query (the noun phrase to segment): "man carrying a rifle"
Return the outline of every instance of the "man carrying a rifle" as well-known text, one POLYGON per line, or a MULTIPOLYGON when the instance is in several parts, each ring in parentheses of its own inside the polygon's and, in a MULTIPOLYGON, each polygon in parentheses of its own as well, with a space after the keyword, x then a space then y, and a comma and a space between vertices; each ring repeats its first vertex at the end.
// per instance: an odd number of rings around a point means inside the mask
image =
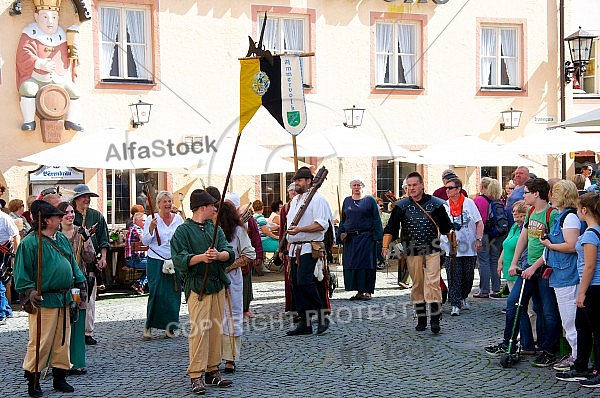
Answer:
POLYGON ((411 294, 411 301, 414 306, 418 322, 416 331, 424 331, 427 326, 427 303, 430 307, 431 331, 436 334, 440 331, 439 323, 442 298, 440 284, 440 234, 448 234, 453 227, 447 214, 442 200, 424 193, 424 185, 422 176, 416 172, 412 172, 407 177, 407 197, 396 202, 387 225, 384 230, 384 234, 382 246, 382 254, 386 258, 389 245, 392 241, 398 238, 400 225, 402 229, 401 239, 410 276, 413 283, 411 294))
POLYGON ((89 289, 86 317, 85 345, 94 345, 98 343, 93 337, 94 326, 95 322, 95 304, 98 288, 95 277, 94 266, 99 270, 103 270, 106 266, 106 258, 110 247, 108 229, 106 221, 103 215, 98 211, 89 207, 91 198, 99 195, 91 191, 87 185, 83 184, 79 184, 74 187, 75 192, 72 198, 72 204, 75 211, 75 216, 74 225, 85 227, 90 233, 93 245, 97 255, 101 256, 96 264, 89 265, 88 274, 88 278, 91 278, 89 289))
POLYGON ((313 187, 313 176, 308 167, 300 167, 293 178, 297 194, 290 202, 286 225, 287 250, 290 258, 292 287, 295 304, 300 320, 296 328, 287 332, 288 336, 312 334, 311 315, 317 314, 319 319, 317 335, 325 333, 329 326, 329 320, 326 315, 325 306, 317 288, 319 270, 315 269, 319 263, 322 268, 322 263, 318 255, 313 256, 313 250, 318 251, 321 246, 324 254, 324 240, 326 232, 332 219, 332 212, 325 198, 316 191, 317 187, 313 187))

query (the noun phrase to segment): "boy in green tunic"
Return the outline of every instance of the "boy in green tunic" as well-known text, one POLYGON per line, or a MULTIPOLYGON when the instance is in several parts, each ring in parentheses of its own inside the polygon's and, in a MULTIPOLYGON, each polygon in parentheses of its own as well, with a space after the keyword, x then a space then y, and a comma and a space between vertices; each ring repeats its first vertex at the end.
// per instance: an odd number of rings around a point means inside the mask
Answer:
POLYGON ((64 380, 71 366, 69 352, 70 332, 69 307, 73 300, 70 289, 74 286, 80 289, 81 299, 86 300, 85 277, 76 263, 69 241, 58 229, 64 213, 45 201, 35 200, 30 207, 33 219, 33 227, 38 230, 38 215, 41 214, 42 274, 41 292, 37 291, 38 265, 38 248, 39 236, 37 232, 33 232, 24 237, 17 250, 14 265, 15 288, 18 293, 26 295, 37 308, 41 315, 41 325, 39 345, 39 361, 36 369, 37 321, 37 314, 29 314, 29 340, 23 366, 28 384, 28 392, 30 396, 41 397, 42 393, 39 383, 39 372, 48 361, 52 367, 53 379, 53 388, 63 392, 71 392, 75 390, 64 380))
POLYGON ((189 335, 189 354, 190 362, 187 372, 191 379, 192 392, 200 395, 206 392, 204 384, 228 388, 233 383, 229 380, 222 379, 218 368, 222 357, 222 337, 221 324, 224 312, 225 290, 231 283, 224 269, 235 261, 234 253, 221 228, 218 227, 214 248, 210 246, 215 226, 212 219, 216 211, 215 204, 217 200, 204 190, 197 189, 190 195, 190 206, 194 216, 176 229, 170 243, 173 262, 175 267, 180 270, 185 279, 184 291, 188 305, 191 328, 189 335), (203 290, 204 275, 208 270, 208 277, 203 290))

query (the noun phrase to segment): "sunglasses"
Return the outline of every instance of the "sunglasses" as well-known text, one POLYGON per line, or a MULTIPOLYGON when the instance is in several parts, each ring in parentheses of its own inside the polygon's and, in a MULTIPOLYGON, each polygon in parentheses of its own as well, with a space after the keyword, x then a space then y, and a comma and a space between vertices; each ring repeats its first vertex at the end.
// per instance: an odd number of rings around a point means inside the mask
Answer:
POLYGON ((450 190, 458 188, 457 186, 446 186, 445 188, 446 190, 450 190))

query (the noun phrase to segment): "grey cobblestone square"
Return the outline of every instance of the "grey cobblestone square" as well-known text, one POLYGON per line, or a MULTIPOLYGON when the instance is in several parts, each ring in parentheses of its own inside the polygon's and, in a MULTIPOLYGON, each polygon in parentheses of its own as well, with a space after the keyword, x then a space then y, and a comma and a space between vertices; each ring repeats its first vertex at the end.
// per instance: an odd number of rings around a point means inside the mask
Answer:
MULTIPOLYGON (((503 369, 496 358, 485 354, 483 346, 499 342, 504 321, 501 311, 505 300, 470 299, 471 310, 462 312, 459 317, 449 317, 449 309, 445 306, 440 335, 415 331, 408 291, 397 287, 395 272, 380 271, 377 275, 376 291, 371 302, 348 301, 352 293, 337 289, 332 300, 332 325, 325 335, 287 337, 284 332, 290 327, 290 318, 283 313, 284 287, 281 274, 254 278, 254 300, 251 307, 258 316, 246 324, 242 348, 242 358, 237 363, 237 372, 230 377, 235 383, 228 389, 209 388, 205 396, 282 397, 423 397, 595 396, 593 389, 587 390, 574 383, 561 382, 554 378, 554 371, 532 367, 524 360, 512 369, 503 369)), ((41 382, 45 397, 73 396, 102 397, 192 397, 189 380, 185 373, 188 361, 187 339, 183 335, 174 339, 163 339, 160 331, 154 331, 155 338, 149 342, 142 339, 147 297, 124 297, 107 299, 107 293, 97 304, 96 336, 99 345, 87 347, 87 375, 69 377, 69 381, 76 389, 74 394, 62 394, 52 390, 51 376, 41 382)), ((27 319, 24 312, 15 312, 15 316, 0 328, 0 347, 2 354, 2 395, 6 397, 27 396, 21 365, 27 340, 27 319)), ((181 323, 188 323, 187 305, 181 304, 181 323)), ((340 282, 344 279, 339 271, 340 282)))

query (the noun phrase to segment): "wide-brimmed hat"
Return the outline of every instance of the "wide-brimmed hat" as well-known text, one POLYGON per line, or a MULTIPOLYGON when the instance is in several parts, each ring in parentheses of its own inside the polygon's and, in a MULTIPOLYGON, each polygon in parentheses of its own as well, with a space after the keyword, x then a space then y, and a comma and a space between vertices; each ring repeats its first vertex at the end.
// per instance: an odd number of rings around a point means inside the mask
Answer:
POLYGON ((295 180, 303 178, 311 179, 314 177, 313 176, 309 168, 305 166, 300 168, 299 168, 297 172, 295 174, 292 179, 295 180))
POLYGON ((92 197, 99 197, 99 195, 91 191, 90 191, 89 187, 85 184, 78 184, 73 188, 74 194, 72 198, 73 200, 81 196, 88 195, 92 197))
POLYGON ((190 208, 193 212, 197 208, 203 206, 214 204, 219 201, 203 189, 196 189, 191 193, 190 198, 190 208))
POLYGON ((60 216, 64 216, 66 214, 49 203, 43 200, 35 200, 30 207, 30 211, 33 219, 36 219, 38 217, 38 213, 40 213, 42 217, 60 216))

